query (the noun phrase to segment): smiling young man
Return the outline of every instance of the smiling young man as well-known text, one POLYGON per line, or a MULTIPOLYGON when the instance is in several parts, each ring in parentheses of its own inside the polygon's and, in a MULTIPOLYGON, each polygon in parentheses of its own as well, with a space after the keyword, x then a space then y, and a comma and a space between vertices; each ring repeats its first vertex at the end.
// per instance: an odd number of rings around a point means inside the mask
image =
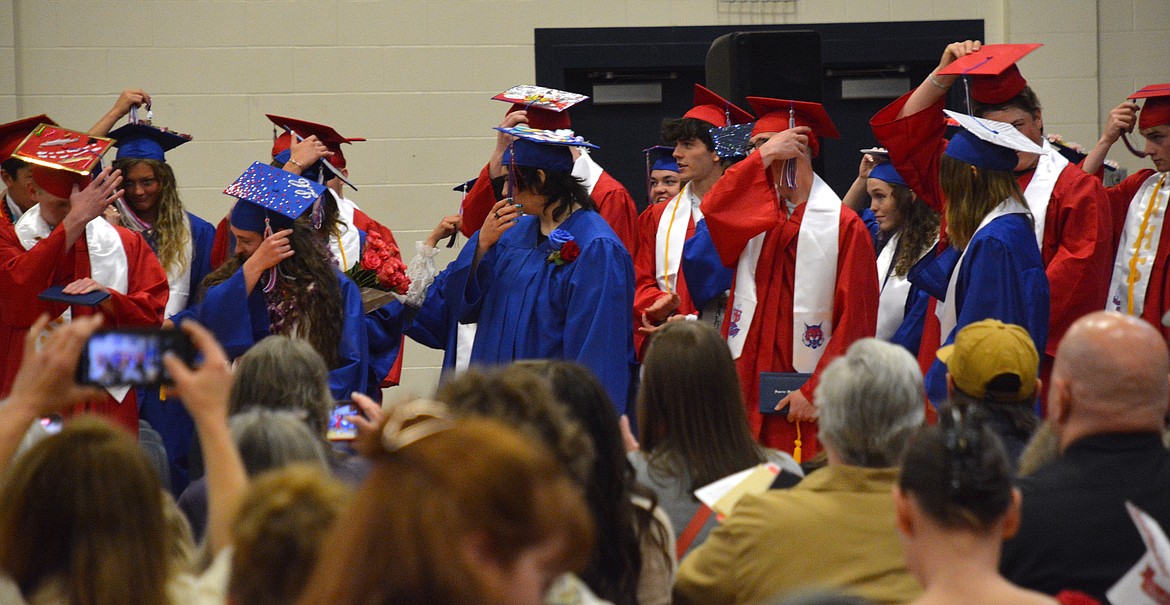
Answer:
POLYGON ((1144 154, 1154 163, 1154 169, 1143 169, 1129 176, 1116 186, 1106 189, 1113 216, 1113 235, 1116 252, 1109 289, 1107 309, 1142 317, 1160 330, 1164 338, 1170 339, 1170 329, 1163 324, 1165 314, 1170 308, 1170 277, 1167 262, 1170 251, 1167 230, 1163 228, 1167 205, 1170 200, 1170 109, 1170 83, 1150 85, 1138 91, 1111 111, 1102 138, 1083 163, 1083 169, 1092 175, 1100 168, 1108 151, 1117 140, 1136 128, 1145 141, 1144 154), (1135 100, 1146 98, 1144 106, 1139 108, 1135 100))
POLYGON ((723 174, 727 164, 716 152, 716 145, 710 131, 714 128, 752 122, 752 116, 703 86, 696 84, 693 107, 680 118, 666 120, 662 127, 663 142, 675 148, 672 155, 677 165, 678 180, 686 183, 678 194, 666 202, 649 206, 639 218, 639 244, 634 260, 636 279, 634 306, 635 348, 641 353, 648 333, 672 316, 697 316, 700 308, 692 301, 682 274, 682 255, 684 242, 694 236, 696 225, 703 217, 700 207, 702 200, 723 174))

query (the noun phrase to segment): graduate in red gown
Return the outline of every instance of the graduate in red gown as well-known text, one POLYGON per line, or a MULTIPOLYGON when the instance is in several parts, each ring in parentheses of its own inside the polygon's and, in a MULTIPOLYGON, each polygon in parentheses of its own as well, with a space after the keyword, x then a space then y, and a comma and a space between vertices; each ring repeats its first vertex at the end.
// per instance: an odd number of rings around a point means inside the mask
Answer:
MULTIPOLYGON (((1170 83, 1148 85, 1112 110, 1100 141, 1085 160, 1083 167, 1086 172, 1095 173, 1100 169, 1109 150, 1116 141, 1136 129, 1145 140, 1144 148, 1134 154, 1144 154, 1155 166, 1138 171, 1107 191, 1110 207, 1114 218, 1113 235, 1116 245, 1116 257, 1113 267, 1107 309, 1142 317, 1160 329, 1164 337, 1170 340, 1170 328, 1166 324, 1166 314, 1170 309, 1170 235, 1164 227, 1165 212, 1170 199, 1170 83), (1144 106, 1139 107, 1135 102, 1145 98, 1144 106), (1155 247, 1148 242, 1158 242, 1155 247)), ((1127 148, 1134 149, 1126 139, 1127 148)))
MULTIPOLYGON (((70 172, 35 165, 31 169, 34 182, 28 185, 28 193, 35 203, 11 229, 0 229, 0 352, 3 356, 0 397, 6 395, 21 361, 24 336, 40 314, 47 313, 54 318, 50 328, 77 316, 99 314, 104 317, 104 327, 144 327, 161 325, 168 296, 166 274, 146 241, 137 233, 111 225, 100 215, 120 194, 121 173, 108 168, 92 180, 70 172), (40 300, 37 295, 52 286, 63 286, 63 294, 77 295, 100 291, 110 296, 96 306, 70 305, 40 300)), ((111 389, 104 400, 79 406, 74 411, 90 411, 105 415, 137 434, 138 412, 134 389, 111 389)))
MULTIPOLYGON (((696 223, 702 219, 701 202, 730 164, 730 158, 719 158, 711 132, 712 128, 751 123, 752 115, 703 86, 696 84, 693 107, 680 118, 664 122, 662 129, 663 141, 673 147, 673 160, 680 179, 686 182, 679 194, 666 202, 649 206, 639 218, 639 244, 634 259, 636 281, 634 307, 635 348, 640 359, 648 336, 655 328, 674 316, 697 317, 702 309, 692 301, 682 269, 683 243, 694 236, 696 223)), ((712 316, 720 315, 723 287, 712 304, 720 307, 712 316)))
POLYGON ((689 261, 710 243, 724 266, 737 269, 723 329, 736 360, 753 432, 764 445, 792 453, 799 459, 811 459, 819 450, 813 393, 822 369, 858 339, 874 336, 878 303, 876 260, 869 231, 854 211, 841 205, 839 197, 813 172, 811 162, 819 149, 819 137, 838 135, 820 104, 749 97, 759 114, 751 141, 757 150, 728 170, 703 200, 704 221, 685 251, 684 268, 692 285, 702 268, 689 261), (783 399, 775 409, 789 408, 788 415, 759 413, 760 372, 803 372, 812 374, 805 384, 783 399))
POLYGON ((11 154, 36 126, 42 123, 57 124, 45 115, 40 115, 0 125, 0 176, 5 188, 3 201, 0 205, 0 229, 8 228, 15 224, 22 214, 34 205, 28 193, 28 185, 31 181, 31 169, 28 163, 18 158, 13 158, 11 154))
MULTIPOLYGON (((1045 138, 1042 110, 1036 94, 1028 85, 1014 62, 1004 69, 984 65, 968 71, 973 115, 1011 124, 1046 152, 1042 155, 1020 152, 1015 172, 1036 223, 1039 243, 1051 294, 1048 338, 1041 362, 1041 381, 1047 386, 1053 359, 1061 338, 1071 323, 1082 316, 1101 309, 1107 297, 1110 271, 1116 249, 1112 236, 1112 217, 1101 182, 1070 162, 1045 138)), ((1026 54, 1036 45, 996 45, 999 53, 1026 54)), ((933 87, 940 98, 946 94, 944 89, 933 87)), ((982 60, 977 52, 967 61, 982 60)), ((964 69, 960 63, 951 69, 964 69)))
MULTIPOLYGON (((600 215, 609 225, 631 255, 635 253, 638 242, 637 228, 638 216, 635 202, 626 189, 592 160, 587 150, 574 148, 572 175, 582 180, 600 215)), ((481 227, 490 210, 500 197, 506 169, 501 160, 511 141, 511 137, 499 132, 495 150, 464 199, 462 205, 463 220, 461 230, 468 238, 481 227)), ((557 111, 524 104, 514 104, 509 109, 500 127, 511 127, 521 123, 534 129, 555 131, 572 129, 567 108, 557 111)))

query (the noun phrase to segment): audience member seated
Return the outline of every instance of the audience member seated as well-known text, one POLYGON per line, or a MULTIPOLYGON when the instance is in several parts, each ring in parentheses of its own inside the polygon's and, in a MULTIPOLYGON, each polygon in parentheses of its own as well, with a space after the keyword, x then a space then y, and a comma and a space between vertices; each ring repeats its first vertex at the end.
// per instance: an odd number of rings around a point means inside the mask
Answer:
POLYGON ((1110 312, 1097 312, 1079 319, 1070 327, 1057 350, 1048 398, 1049 418, 1059 442, 1060 457, 1018 482, 1024 499, 1020 528, 1015 538, 1005 543, 1000 570, 1007 579, 1019 585, 1053 595, 1063 589, 1076 589, 1103 601, 1105 592, 1147 551, 1124 505, 1128 501, 1139 507, 1165 527, 1170 529, 1170 454, 1162 444, 1161 435, 1170 402, 1170 362, 1166 343, 1157 330, 1143 319, 1110 312))
MULTIPOLYGON (((924 594, 913 605, 964 603, 968 605, 1057 605, 1055 600, 1042 594, 1015 586, 999 575, 997 567, 1003 538, 1013 535, 1019 525, 1020 493, 1012 487, 1012 466, 1000 441, 974 410, 961 403, 941 410, 939 425, 922 429, 909 446, 894 497, 898 527, 905 547, 907 564, 924 589, 924 594)), ((956 346, 964 336, 960 331, 956 346)))
POLYGON ((681 557, 703 541, 717 524, 709 509, 692 496, 694 490, 724 477, 765 462, 775 463, 795 483, 804 473, 789 454, 759 446, 752 438, 744 409, 744 402, 734 361, 718 331, 703 322, 672 322, 664 325, 652 338, 644 359, 638 402, 638 423, 641 450, 628 454, 639 482, 653 490, 660 505, 670 517, 678 543, 678 553, 681 557))
MULTIPOLYGON (((44 348, 37 352, 36 339, 50 321, 46 314, 33 325, 25 342, 23 365, 16 375, 11 394, 0 408, 0 471, 5 474, 0 490, 0 583, 14 583, 23 599, 35 604, 96 603, 126 603, 170 605, 222 602, 226 578, 213 572, 197 578, 179 566, 164 509, 164 492, 157 475, 131 435, 96 417, 81 417, 68 421, 60 433, 43 439, 10 465, 12 453, 25 429, 38 418, 101 394, 93 389, 81 389, 73 383, 79 353, 87 337, 101 322, 100 318, 80 317, 53 332, 44 348)), ((184 327, 205 359, 201 368, 193 372, 173 357, 164 360, 175 381, 174 389, 193 418, 206 455, 210 496, 210 550, 215 554, 230 543, 230 519, 246 481, 243 467, 227 433, 227 395, 232 379, 226 356, 209 332, 194 323, 184 327)))
POLYGON ((699 604, 758 603, 784 592, 813 588, 836 588, 882 603, 904 603, 917 598, 922 590, 908 570, 897 533, 891 491, 899 474, 897 466, 908 437, 924 422, 923 379, 915 359, 902 347, 873 339, 863 339, 853 344, 844 355, 828 364, 815 393, 821 440, 828 452, 829 465, 809 475, 793 488, 742 498, 729 517, 681 563, 674 594, 676 602, 699 604))
POLYGON ((947 392, 951 405, 968 409, 984 418, 989 429, 1000 438, 1014 470, 1028 441, 1041 423, 1034 410, 1040 385, 1037 375, 1041 360, 1028 332, 1021 327, 991 319, 970 323, 958 331, 953 344, 939 350, 937 356, 947 367, 947 392))
POLYGON ((290 465, 278 470, 266 472, 253 480, 241 502, 239 512, 232 525, 234 548, 228 591, 230 602, 253 605, 286 605, 295 602, 301 593, 316 562, 324 536, 342 514, 351 497, 350 488, 329 476, 323 467, 312 465, 290 465))
POLYGON ((374 454, 374 467, 347 514, 340 518, 321 549, 321 557, 298 604, 358 605, 404 603, 440 603, 454 605, 539 605, 552 582, 566 571, 582 569, 588 561, 593 535, 588 509, 581 493, 551 454, 503 422, 482 418, 457 421, 418 417, 399 423, 392 418, 382 439, 388 451, 374 454))
POLYGON ((597 535, 606 537, 596 543, 588 566, 581 574, 581 578, 598 595, 617 605, 669 605, 677 562, 670 518, 656 502, 653 493, 636 483, 633 469, 627 460, 620 427, 605 389, 586 368, 573 362, 549 360, 517 362, 520 367, 531 369, 548 380, 556 396, 567 408, 571 417, 583 427, 590 438, 596 455, 585 489, 586 500, 595 519, 597 535))

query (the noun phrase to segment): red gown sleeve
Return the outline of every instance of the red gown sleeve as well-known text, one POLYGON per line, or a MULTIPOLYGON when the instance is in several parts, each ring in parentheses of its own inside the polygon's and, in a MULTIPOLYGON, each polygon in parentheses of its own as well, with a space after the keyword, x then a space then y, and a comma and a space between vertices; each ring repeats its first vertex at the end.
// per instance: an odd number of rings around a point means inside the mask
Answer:
POLYGON ((871 118, 870 124, 880 145, 888 150, 892 164, 913 191, 919 195, 935 212, 944 213, 945 197, 942 192, 939 179, 940 156, 946 147, 944 114, 945 98, 940 99, 928 108, 914 114, 898 118, 898 113, 905 105, 913 90, 881 110, 871 118))
POLYGON ((701 209, 712 240, 724 266, 735 267, 742 252, 751 239, 775 226, 779 218, 778 202, 769 172, 764 168, 759 154, 750 154, 748 158, 728 169, 702 201, 701 209))
POLYGON ((598 207, 599 213, 606 221, 624 245, 631 256, 635 255, 638 244, 637 224, 638 216, 634 200, 622 185, 606 172, 602 172, 593 190, 593 198, 598 207))
POLYGON ((232 239, 230 229, 230 212, 216 226, 210 258, 212 271, 217 268, 232 255, 231 242, 232 239))
POLYGON ((462 217, 461 230, 465 237, 469 237, 480 229, 493 205, 496 203, 495 194, 492 187, 488 164, 481 171, 474 184, 463 200, 461 207, 462 217))

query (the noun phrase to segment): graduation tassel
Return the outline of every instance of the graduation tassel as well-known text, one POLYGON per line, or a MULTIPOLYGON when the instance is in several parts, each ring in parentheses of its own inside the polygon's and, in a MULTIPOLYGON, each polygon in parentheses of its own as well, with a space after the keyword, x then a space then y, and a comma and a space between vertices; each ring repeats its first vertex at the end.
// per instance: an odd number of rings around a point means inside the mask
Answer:
POLYGON ((795 421, 797 435, 794 443, 793 458, 798 464, 802 462, 802 438, 801 434, 800 421, 795 421))
MULTIPOLYGON (((264 293, 271 293, 275 288, 277 281, 277 273, 275 268, 268 270, 266 283, 263 289, 264 293)), ((266 239, 272 235, 273 231, 271 227, 269 218, 265 215, 265 223, 264 238, 266 239)))
POLYGON ((165 385, 160 385, 159 390, 159 400, 162 401, 166 401, 166 390, 165 385))

